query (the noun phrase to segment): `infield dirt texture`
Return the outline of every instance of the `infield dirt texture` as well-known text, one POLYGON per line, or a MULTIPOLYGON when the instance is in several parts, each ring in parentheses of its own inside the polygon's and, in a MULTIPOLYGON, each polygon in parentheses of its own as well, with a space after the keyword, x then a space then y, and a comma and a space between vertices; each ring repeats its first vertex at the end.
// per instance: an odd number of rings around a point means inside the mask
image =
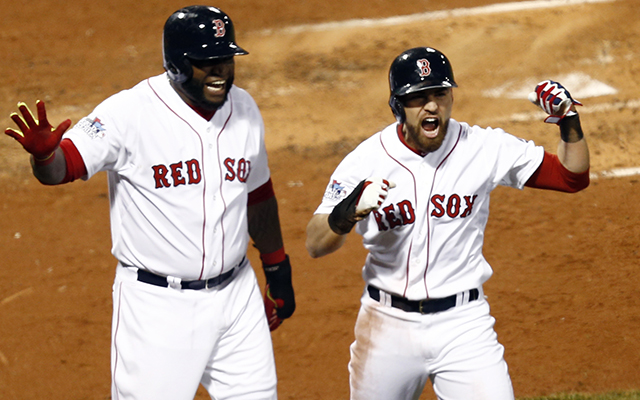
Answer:
MULTIPOLYGON (((585 106, 579 110, 591 150, 593 180, 588 190, 572 195, 540 191, 499 188, 494 192, 484 251, 495 272, 485 288, 506 354, 517 398, 563 392, 599 392, 640 388, 640 185, 638 176, 605 177, 606 171, 640 167, 640 2, 634 0, 589 3, 565 1, 519 2, 536 5, 535 9, 476 9, 496 2, 488 0, 352 0, 348 1, 222 0, 212 4, 225 10, 235 21, 239 44, 252 54, 237 59, 236 83, 252 94, 263 111, 274 184, 279 203, 287 251, 291 256, 298 307, 294 316, 273 333, 281 400, 331 400, 348 398, 348 358, 362 286, 360 271, 365 254, 358 235, 352 234, 340 252, 313 261, 304 250, 305 228, 338 161, 359 142, 394 120, 388 105, 387 70, 394 56, 410 47, 428 45, 443 51, 452 60, 457 84, 453 117, 473 124, 503 128, 520 137, 534 140, 554 153, 558 137, 555 126, 545 124, 525 96, 538 80, 560 79, 585 106), (421 19, 375 19, 447 10, 474 9, 423 15, 421 19), (361 18, 360 24, 311 26, 307 25, 361 18)), ((112 284, 116 260, 111 256, 106 175, 60 187, 43 187, 31 176, 26 153, 8 136, 0 141, 0 399, 108 400, 110 391, 109 352, 112 284)), ((161 71, 161 29, 171 12, 188 4, 171 0, 111 1, 99 6, 95 1, 4 1, 0 26, 0 115, 2 128, 12 125, 9 115, 21 100, 33 107, 38 98, 46 101, 54 125, 69 117, 76 122, 104 98, 161 71)), ((435 399, 429 388, 421 399, 435 399)), ((259 266, 257 254, 251 249, 252 262, 259 266)), ((209 398, 199 391, 197 399, 209 398)))

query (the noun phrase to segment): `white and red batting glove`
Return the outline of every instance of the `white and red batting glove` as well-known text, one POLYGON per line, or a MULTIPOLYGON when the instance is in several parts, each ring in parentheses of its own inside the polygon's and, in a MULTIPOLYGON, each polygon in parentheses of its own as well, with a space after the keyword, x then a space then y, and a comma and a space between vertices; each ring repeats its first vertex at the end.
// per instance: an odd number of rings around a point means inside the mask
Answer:
POLYGON ((349 233, 355 224, 367 216, 370 212, 379 208, 387 197, 388 190, 395 187, 395 183, 382 178, 372 177, 360 182, 349 195, 338 204, 334 208, 328 219, 329 226, 336 234, 345 234, 349 233))
POLYGON ((572 98, 568 90, 559 83, 551 80, 546 80, 539 83, 533 92, 529 93, 528 98, 532 103, 538 106, 549 115, 543 122, 550 123, 559 124, 562 119, 571 116, 578 114, 572 110, 572 105, 583 105, 580 102, 572 98))
POLYGON ((364 216, 370 213, 370 212, 379 208, 386 198, 388 194, 388 190, 395 187, 395 183, 389 181, 381 178, 372 177, 365 180, 362 189, 360 196, 356 204, 355 212, 357 216, 364 216))

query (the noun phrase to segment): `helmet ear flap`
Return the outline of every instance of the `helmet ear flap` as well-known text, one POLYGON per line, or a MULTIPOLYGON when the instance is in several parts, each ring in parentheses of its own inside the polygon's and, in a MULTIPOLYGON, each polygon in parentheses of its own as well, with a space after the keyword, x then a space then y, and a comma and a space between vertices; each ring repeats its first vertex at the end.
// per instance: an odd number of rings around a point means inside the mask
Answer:
POLYGON ((165 62, 165 69, 170 79, 175 82, 180 84, 186 82, 191 78, 193 71, 191 63, 188 58, 184 57, 181 61, 182 64, 181 69, 172 62, 165 62))
POLYGON ((402 103, 397 97, 397 96, 392 95, 389 101, 389 105, 398 122, 400 123, 404 123, 406 118, 404 107, 402 103))

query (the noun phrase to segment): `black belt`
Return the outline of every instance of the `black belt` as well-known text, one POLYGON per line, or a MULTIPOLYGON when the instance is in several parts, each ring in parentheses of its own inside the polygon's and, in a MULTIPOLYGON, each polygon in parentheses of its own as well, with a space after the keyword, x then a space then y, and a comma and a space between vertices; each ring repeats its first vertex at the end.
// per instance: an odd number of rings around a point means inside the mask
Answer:
MULTIPOLYGON (((411 300, 390 294, 391 298, 391 306, 408 312, 416 312, 426 314, 435 313, 445 311, 456 306, 457 295, 453 295, 448 297, 435 299, 411 300)), ((381 290, 368 284, 367 290, 371 298, 379 302, 381 297, 381 290)), ((473 301, 479 298, 479 289, 473 289, 468 291, 469 296, 468 301, 473 301)))
MULTIPOLYGON (((232 269, 218 276, 205 280, 180 281, 180 285, 182 289, 201 290, 215 287, 223 283, 231 277, 235 268, 232 269)), ((162 287, 169 287, 169 282, 165 276, 158 275, 142 269, 138 269, 138 281, 162 287)), ((245 259, 243 258, 241 262, 237 265, 242 265, 245 259)))

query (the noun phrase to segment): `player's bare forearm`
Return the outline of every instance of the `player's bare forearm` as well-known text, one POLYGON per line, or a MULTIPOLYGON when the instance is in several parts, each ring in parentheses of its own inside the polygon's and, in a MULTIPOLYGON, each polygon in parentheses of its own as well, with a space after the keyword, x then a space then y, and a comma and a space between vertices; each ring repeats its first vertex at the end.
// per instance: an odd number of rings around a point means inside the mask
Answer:
POLYGON ((262 254, 274 252, 283 247, 283 242, 279 218, 277 201, 275 196, 264 201, 251 205, 247 207, 248 219, 248 226, 249 234, 258 250, 262 254))
POLYGON ((33 175, 43 184, 48 185, 56 185, 63 181, 66 174, 66 164, 64 152, 58 147, 52 156, 52 159, 50 163, 44 165, 41 163, 35 161, 33 156, 31 156, 31 163, 33 175))
POLYGON ((558 158, 565 168, 574 173, 581 173, 587 171, 590 165, 589 149, 581 127, 580 120, 578 114, 570 117, 565 117, 560 123, 561 139, 558 146, 558 158))
POLYGON ((312 217, 307 226, 307 232, 306 247, 309 254, 313 258, 317 258, 335 252, 343 245, 346 240, 346 235, 339 235, 332 231, 329 225, 328 220, 329 214, 317 214, 312 217))

